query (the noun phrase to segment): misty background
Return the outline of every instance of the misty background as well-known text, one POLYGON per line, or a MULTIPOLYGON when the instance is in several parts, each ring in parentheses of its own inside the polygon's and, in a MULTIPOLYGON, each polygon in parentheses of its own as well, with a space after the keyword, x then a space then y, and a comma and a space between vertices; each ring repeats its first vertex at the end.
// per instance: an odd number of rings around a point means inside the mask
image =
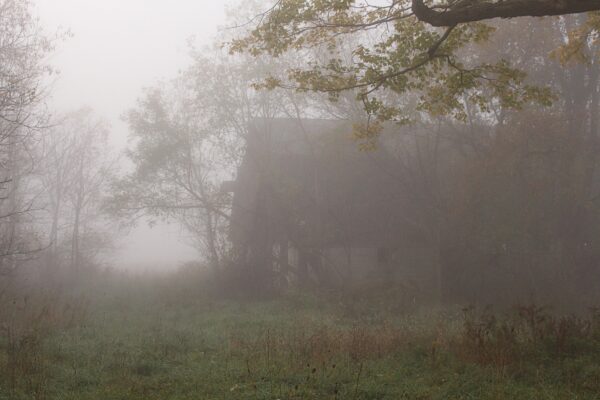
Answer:
MULTIPOLYGON (((177 272, 188 268, 209 271, 219 282, 262 295, 297 289, 395 283, 406 286, 398 292, 408 298, 494 301, 517 289, 522 299, 547 299, 557 287, 594 298, 600 246, 596 244, 599 97, 596 14, 550 12, 555 18, 526 18, 446 25, 420 20, 420 0, 372 4, 360 2, 260 1, 230 3, 88 2, 7 0, 3 7, 5 50, 4 156, 1 205, 5 208, 3 269, 11 274, 47 274, 60 281, 58 270, 75 280, 80 271, 93 275, 113 266, 121 270, 177 272), (398 35, 388 29, 391 20, 398 35)), ((441 18, 462 18, 462 8, 450 0, 441 18)), ((492 7, 485 2, 470 7, 492 7)))
MULTIPOLYGON (((125 110, 133 105, 144 87, 152 86, 158 81, 171 78, 190 64, 190 44, 197 47, 210 46, 225 22, 225 3, 188 0, 169 2, 158 0, 108 0, 99 2, 94 0, 39 0, 36 7, 41 23, 48 32, 67 31, 73 35, 60 44, 48 61, 60 72, 51 82, 50 106, 58 112, 66 112, 86 105, 108 119, 111 125, 111 143, 118 152, 127 146, 128 128, 121 118, 125 110)), ((128 232, 116 232, 120 237, 117 243, 117 251, 109 256, 116 267, 132 270, 172 270, 184 262, 199 258, 197 251, 187 243, 186 234, 177 224, 160 222, 151 228, 142 222, 128 232)))
POLYGON ((600 0, 0 0, 0 400, 145 400, 160 399, 269 400, 342 399, 361 400, 438 399, 525 400, 597 399, 600 392, 600 0))

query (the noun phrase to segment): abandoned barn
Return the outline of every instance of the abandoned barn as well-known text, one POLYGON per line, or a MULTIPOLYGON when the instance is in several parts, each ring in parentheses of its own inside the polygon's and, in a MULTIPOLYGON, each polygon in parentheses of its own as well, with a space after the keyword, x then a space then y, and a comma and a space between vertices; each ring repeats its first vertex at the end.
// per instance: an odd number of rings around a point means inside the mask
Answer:
POLYGON ((412 141, 399 134, 400 127, 386 130, 379 139, 388 141, 387 145, 364 151, 355 138, 353 125, 348 121, 305 119, 256 119, 250 126, 246 152, 235 181, 230 186, 233 196, 231 239, 242 259, 254 269, 254 274, 273 274, 287 280, 297 279, 300 284, 318 284, 331 285, 366 281, 376 279, 422 287, 434 284, 438 281, 436 254, 432 246, 431 237, 418 213, 422 206, 414 191, 406 190, 403 161, 398 155, 412 141))

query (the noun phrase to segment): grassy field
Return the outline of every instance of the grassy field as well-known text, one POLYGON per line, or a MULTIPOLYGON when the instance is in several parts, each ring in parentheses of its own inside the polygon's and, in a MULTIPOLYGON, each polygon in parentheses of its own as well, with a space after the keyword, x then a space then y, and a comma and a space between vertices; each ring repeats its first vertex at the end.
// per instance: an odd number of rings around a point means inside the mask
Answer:
MULTIPOLYGON (((149 286, 144 289, 105 293, 93 301, 82 295, 67 301, 55 301, 52 308, 41 304, 27 309, 32 318, 20 328, 5 326, 0 341, 0 399, 309 399, 600 399, 600 331, 597 318, 552 318, 542 310, 528 308, 500 317, 471 310, 422 308, 408 311, 357 300, 289 296, 275 301, 255 303, 218 302, 190 297, 183 291, 164 291, 149 286)), ((10 305, 25 315, 26 307, 18 302, 10 305)))

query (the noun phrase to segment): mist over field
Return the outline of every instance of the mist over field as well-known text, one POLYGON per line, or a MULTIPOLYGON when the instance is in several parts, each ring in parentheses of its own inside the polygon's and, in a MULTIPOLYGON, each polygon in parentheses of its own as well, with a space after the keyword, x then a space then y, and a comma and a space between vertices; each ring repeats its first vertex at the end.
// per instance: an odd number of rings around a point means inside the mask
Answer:
POLYGON ((597 399, 600 392, 600 0, 226 0, 0 0, 0 400, 55 399, 597 399))

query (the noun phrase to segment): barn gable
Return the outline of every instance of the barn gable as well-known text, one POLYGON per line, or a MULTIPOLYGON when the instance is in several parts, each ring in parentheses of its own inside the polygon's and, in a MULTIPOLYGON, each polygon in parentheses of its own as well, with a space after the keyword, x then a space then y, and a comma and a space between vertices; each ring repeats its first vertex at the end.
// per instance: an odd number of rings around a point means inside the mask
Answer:
POLYGON ((293 270, 298 275, 298 269, 329 270, 325 275, 360 276, 368 274, 363 270, 389 264, 394 248, 427 247, 427 235, 414 220, 411 208, 413 201, 402 188, 394 172, 399 168, 397 159, 382 146, 372 151, 362 151, 354 137, 352 123, 334 120, 258 119, 253 121, 249 131, 246 154, 238 171, 237 180, 232 184, 233 198, 231 237, 234 245, 252 265, 259 269, 263 264, 270 268, 293 270), (352 267, 352 258, 361 265, 352 267))

